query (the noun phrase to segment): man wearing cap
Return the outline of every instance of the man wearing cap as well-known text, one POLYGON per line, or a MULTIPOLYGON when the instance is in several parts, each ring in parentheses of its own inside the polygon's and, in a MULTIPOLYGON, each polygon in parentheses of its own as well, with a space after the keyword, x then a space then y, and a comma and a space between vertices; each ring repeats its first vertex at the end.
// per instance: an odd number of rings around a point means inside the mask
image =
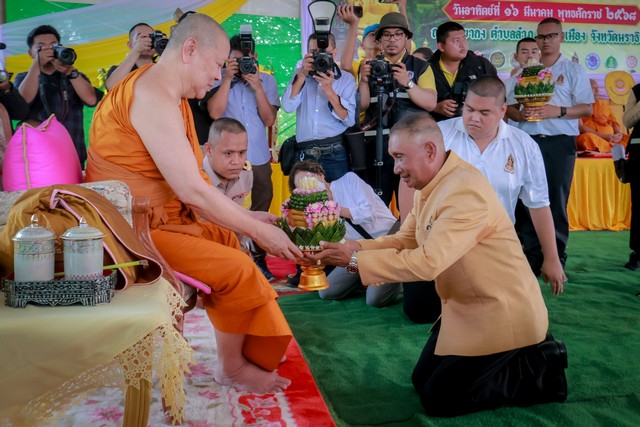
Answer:
MULTIPOLYGON (((350 72, 357 78, 358 75, 359 65, 362 60, 369 60, 373 59, 382 53, 382 49, 378 40, 376 40, 375 33, 379 26, 379 23, 372 23, 364 28, 362 36, 362 41, 360 45, 364 54, 355 61, 353 60, 356 50, 356 41, 358 37, 358 31, 361 17, 357 16, 354 11, 354 6, 350 4, 344 4, 337 7, 337 16, 344 22, 350 26, 342 50, 343 52, 340 61, 342 70, 350 72)), ((403 16, 407 17, 406 8, 406 0, 397 1, 398 10, 403 16)), ((409 50, 412 42, 407 38, 405 47, 409 50)))
POLYGON ((449 21, 442 24, 438 27, 436 32, 437 50, 429 60, 431 66, 427 72, 429 76, 429 81, 435 84, 429 87, 437 92, 437 104, 432 112, 433 117, 438 121, 461 116, 463 102, 469 83, 481 76, 488 74, 497 76, 497 69, 485 58, 477 55, 468 48, 464 27, 458 23, 449 21))
POLYGON ((358 86, 361 97, 360 106, 365 113, 365 123, 369 123, 378 116, 378 108, 388 109, 383 116, 382 131, 384 136, 383 143, 383 166, 374 166, 377 128, 366 131, 367 143, 367 162, 366 181, 375 188, 382 191, 381 197, 386 204, 390 203, 393 193, 398 189, 399 177, 393 173, 393 161, 388 154, 388 137, 389 129, 408 112, 424 110, 430 111, 436 106, 436 92, 431 88, 435 85, 428 80, 427 73, 428 63, 410 55, 406 49, 407 40, 413 36, 405 16, 397 12, 390 12, 383 16, 375 33, 375 39, 379 41, 386 61, 390 64, 391 81, 383 82, 371 78, 371 63, 362 62, 360 69, 360 81, 358 86), (394 101, 387 102, 389 95, 392 91, 396 94, 394 101), (377 168, 380 168, 381 180, 376 180, 377 168), (379 100, 377 91, 382 92, 379 100), (381 188, 376 188, 379 181, 381 188))

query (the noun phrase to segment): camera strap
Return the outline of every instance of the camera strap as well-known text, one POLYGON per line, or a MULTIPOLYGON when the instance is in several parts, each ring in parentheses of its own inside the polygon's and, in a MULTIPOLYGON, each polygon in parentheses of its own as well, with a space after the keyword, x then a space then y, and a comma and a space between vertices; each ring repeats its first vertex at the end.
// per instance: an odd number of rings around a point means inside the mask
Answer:
POLYGON ((349 218, 344 217, 345 221, 349 223, 360 235, 366 239, 373 239, 373 238, 361 225, 353 223, 353 221, 349 218))

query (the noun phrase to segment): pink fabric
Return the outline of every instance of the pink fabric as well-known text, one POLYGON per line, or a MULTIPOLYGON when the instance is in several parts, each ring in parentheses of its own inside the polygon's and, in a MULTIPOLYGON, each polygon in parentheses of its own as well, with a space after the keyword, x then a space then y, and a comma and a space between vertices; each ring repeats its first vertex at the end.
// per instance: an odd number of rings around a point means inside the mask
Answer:
POLYGON ((174 271, 174 275, 181 281, 197 289, 202 291, 207 294, 211 294, 212 291, 211 288, 202 282, 196 279, 179 272, 174 271))
POLYGON ((36 128, 25 124, 21 125, 10 140, 7 146, 4 161, 2 178, 4 190, 9 191, 24 190, 58 184, 77 184, 82 182, 82 174, 79 160, 71 138, 66 129, 53 115, 36 128))

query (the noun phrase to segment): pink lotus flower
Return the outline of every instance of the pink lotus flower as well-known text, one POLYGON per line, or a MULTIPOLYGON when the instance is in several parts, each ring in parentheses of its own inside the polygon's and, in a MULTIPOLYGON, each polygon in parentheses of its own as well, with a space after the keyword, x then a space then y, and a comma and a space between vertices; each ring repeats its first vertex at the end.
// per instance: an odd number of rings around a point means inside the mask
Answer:
POLYGON ((543 69, 538 73, 538 77, 541 81, 545 81, 548 82, 552 80, 553 76, 549 69, 543 69))
POLYGON ((328 200, 321 202, 316 202, 309 205, 305 208, 305 218, 309 227, 312 228, 319 223, 323 221, 328 221, 337 219, 339 217, 340 207, 335 201, 328 200))

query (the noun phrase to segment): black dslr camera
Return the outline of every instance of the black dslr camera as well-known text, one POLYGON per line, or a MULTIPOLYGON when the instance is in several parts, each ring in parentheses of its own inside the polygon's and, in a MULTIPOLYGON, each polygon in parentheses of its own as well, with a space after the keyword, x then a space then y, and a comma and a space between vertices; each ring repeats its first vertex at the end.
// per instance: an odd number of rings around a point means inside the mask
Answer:
POLYGON ((476 79, 475 74, 466 78, 462 82, 458 81, 454 83, 452 90, 451 97, 457 104, 457 108, 456 115, 461 117, 462 113, 462 109, 467 95, 469 85, 472 81, 476 79))
POLYGON ((238 59, 238 69, 240 74, 255 74, 258 69, 258 63, 252 55, 254 53, 255 43, 252 37, 252 25, 240 25, 240 48, 243 56, 238 59))
POLYGON ((318 50, 312 54, 313 62, 313 68, 309 74, 316 74, 323 73, 327 76, 330 71, 334 71, 334 78, 338 80, 341 76, 341 70, 334 62, 332 54, 327 52, 330 41, 332 22, 336 12, 336 4, 330 0, 315 0, 308 4, 308 8, 313 24, 315 37, 318 50))
POLYGON ((385 89, 385 91, 389 91, 393 90, 394 81, 393 74, 393 67, 395 66, 384 59, 384 54, 378 56, 375 60, 368 61, 367 64, 371 66, 370 78, 373 79, 374 84, 378 87, 383 86, 385 89))
POLYGON ((166 47, 169 40, 167 36, 163 32, 159 30, 155 30, 150 36, 152 44, 153 49, 155 50, 158 55, 163 55, 162 54, 166 47))
POLYGON ((335 65, 332 54, 325 52, 329 45, 329 38, 330 30, 321 30, 321 28, 326 28, 330 29, 331 25, 330 19, 322 17, 315 19, 316 33, 316 37, 318 51, 313 53, 313 66, 314 68, 313 73, 322 73, 327 74, 335 68, 335 65))
POLYGON ((54 58, 59 60, 61 62, 66 65, 73 65, 77 58, 75 51, 71 48, 65 47, 61 44, 57 44, 53 46, 54 58))

